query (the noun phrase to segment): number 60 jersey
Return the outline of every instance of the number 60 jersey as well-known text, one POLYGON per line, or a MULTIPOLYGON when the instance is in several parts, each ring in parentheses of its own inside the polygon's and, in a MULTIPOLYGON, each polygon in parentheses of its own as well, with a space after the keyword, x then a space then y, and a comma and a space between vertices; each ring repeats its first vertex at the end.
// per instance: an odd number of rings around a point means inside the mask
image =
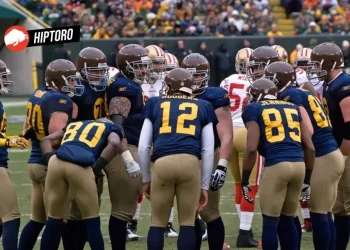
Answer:
POLYGON ((220 87, 226 89, 228 92, 230 100, 230 108, 233 126, 234 127, 245 127, 241 116, 243 109, 246 104, 248 99, 247 97, 247 93, 250 87, 250 83, 245 75, 241 74, 233 74, 225 79, 221 82, 220 87))

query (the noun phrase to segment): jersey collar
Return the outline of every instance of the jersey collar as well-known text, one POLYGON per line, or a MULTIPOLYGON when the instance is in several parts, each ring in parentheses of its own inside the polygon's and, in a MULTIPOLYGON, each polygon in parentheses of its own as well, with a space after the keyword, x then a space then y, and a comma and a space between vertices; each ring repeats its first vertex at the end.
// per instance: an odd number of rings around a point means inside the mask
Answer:
POLYGON ((345 72, 341 71, 333 80, 327 83, 327 85, 329 85, 334 81, 342 74, 345 72))

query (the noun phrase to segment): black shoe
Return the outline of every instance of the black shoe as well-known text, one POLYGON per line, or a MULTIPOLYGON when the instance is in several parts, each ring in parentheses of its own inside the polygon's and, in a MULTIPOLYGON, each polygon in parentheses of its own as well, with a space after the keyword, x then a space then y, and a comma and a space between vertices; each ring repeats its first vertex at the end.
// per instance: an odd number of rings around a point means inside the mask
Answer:
POLYGON ((253 234, 251 230, 240 230, 237 238, 236 247, 239 248, 256 248, 259 246, 259 242, 255 240, 254 240, 252 236, 253 234))
POLYGON ((130 241, 136 241, 138 240, 137 229, 137 221, 135 220, 131 220, 133 221, 128 222, 127 227, 127 239, 130 241))

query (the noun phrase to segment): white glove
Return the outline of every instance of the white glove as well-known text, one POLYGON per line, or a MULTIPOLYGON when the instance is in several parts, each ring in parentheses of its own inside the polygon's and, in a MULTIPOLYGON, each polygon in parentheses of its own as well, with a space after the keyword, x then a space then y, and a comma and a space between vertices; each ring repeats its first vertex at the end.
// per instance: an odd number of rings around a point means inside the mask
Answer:
POLYGON ((211 176, 210 185, 210 190, 215 191, 219 190, 224 184, 225 183, 226 173, 226 168, 222 166, 219 165, 215 171, 211 176))
POLYGON ((301 197, 300 195, 300 200, 301 202, 305 202, 309 201, 310 197, 310 185, 308 184, 303 184, 302 188, 301 197))
POLYGON ((140 175, 141 177, 141 171, 140 167, 138 163, 134 161, 130 162, 126 165, 126 167, 127 171, 130 177, 135 178, 139 177, 140 175))

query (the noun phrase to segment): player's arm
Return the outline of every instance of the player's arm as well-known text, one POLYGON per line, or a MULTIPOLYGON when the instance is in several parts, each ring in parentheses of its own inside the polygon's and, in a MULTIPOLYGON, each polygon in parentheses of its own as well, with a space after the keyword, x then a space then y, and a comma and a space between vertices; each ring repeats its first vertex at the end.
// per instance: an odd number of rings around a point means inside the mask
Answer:
POLYGON ((301 131, 301 139, 304 151, 304 158, 306 170, 305 175, 304 184, 309 184, 310 182, 312 171, 314 166, 315 154, 315 149, 312 140, 312 135, 309 130, 310 123, 309 125, 306 123, 310 122, 311 124, 310 119, 308 120, 302 120, 300 123, 301 131))
POLYGON ((152 144, 153 130, 153 125, 150 119, 146 118, 145 118, 141 132, 138 148, 138 158, 142 174, 143 182, 143 183, 147 183, 151 182, 150 161, 150 152, 152 144))
MULTIPOLYGON (((109 104, 109 110, 110 118, 113 122, 113 123, 121 128, 124 134, 124 124, 130 112, 131 108, 131 103, 129 99, 125 97, 119 96, 115 96, 117 97, 112 98, 109 104)), ((139 173, 140 169, 138 165, 134 160, 129 150, 128 151, 128 146, 127 139, 124 137, 120 145, 119 150, 119 151, 128 171, 129 175, 133 177, 134 173, 139 173)))
POLYGON ((45 137, 40 141, 40 145, 46 164, 48 164, 49 160, 54 154, 54 149, 59 147, 63 138, 64 134, 64 130, 63 132, 61 128, 61 131, 55 132, 45 137))
POLYGON ((211 175, 211 185, 210 189, 214 191, 219 190, 223 186, 225 181, 228 162, 230 155, 232 151, 233 143, 232 145, 233 137, 233 130, 229 128, 233 128, 230 112, 229 106, 225 106, 216 108, 215 113, 219 122, 216 126, 217 132, 221 143, 219 155, 219 160, 218 165, 215 172, 211 175))
POLYGON ((48 128, 49 134, 51 134, 62 131, 62 129, 66 127, 67 124, 69 119, 69 115, 67 113, 59 111, 60 112, 56 112, 52 113, 50 119, 48 128))
POLYGON ((341 109, 344 122, 343 139, 340 148, 341 151, 344 156, 350 156, 350 96, 347 96, 340 101, 340 109, 341 109))
POLYGON ((304 122, 307 128, 307 132, 308 130, 310 135, 312 138, 313 132, 314 134, 314 129, 311 122, 310 118, 306 110, 303 106, 299 106, 299 108, 301 115, 302 119, 304 122))
POLYGON ((318 98, 319 98, 319 96, 317 92, 314 88, 312 84, 308 81, 304 83, 302 88, 309 91, 315 96, 318 98))
POLYGON ((105 166, 118 154, 120 144, 121 140, 120 136, 114 132, 111 132, 108 137, 108 142, 106 147, 104 148, 96 162, 93 168, 95 175, 98 175, 105 166))

